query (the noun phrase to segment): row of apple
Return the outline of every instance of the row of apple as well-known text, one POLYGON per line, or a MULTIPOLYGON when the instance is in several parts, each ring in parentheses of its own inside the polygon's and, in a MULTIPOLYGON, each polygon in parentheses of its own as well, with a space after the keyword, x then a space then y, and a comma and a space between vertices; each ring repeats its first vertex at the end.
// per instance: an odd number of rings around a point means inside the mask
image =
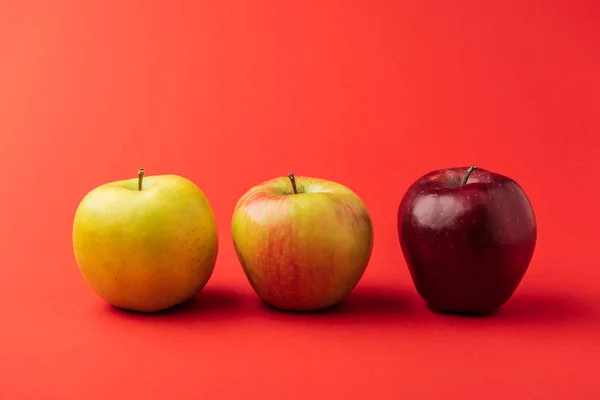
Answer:
MULTIPOLYGON (((502 306, 513 294, 528 268, 535 248, 537 231, 534 213, 528 197, 517 183, 508 177, 472 166, 468 168, 448 168, 427 173, 410 186, 400 202, 397 222, 399 243, 417 292, 431 309, 439 312, 488 313, 502 306)), ((145 176, 141 168, 136 178, 104 184, 90 191, 79 204, 73 221, 73 242, 75 258, 83 277, 99 296, 116 307, 143 312, 159 311, 190 300, 205 286, 213 273, 218 251, 218 233, 212 209, 201 189, 188 179, 175 175, 145 176)), ((354 191, 335 181, 290 175, 265 181, 249 190, 236 203, 231 225, 234 248, 242 268, 252 288, 263 301, 282 310, 308 311, 328 308, 340 302, 360 281, 371 257, 374 237, 372 221, 367 207, 354 191)))

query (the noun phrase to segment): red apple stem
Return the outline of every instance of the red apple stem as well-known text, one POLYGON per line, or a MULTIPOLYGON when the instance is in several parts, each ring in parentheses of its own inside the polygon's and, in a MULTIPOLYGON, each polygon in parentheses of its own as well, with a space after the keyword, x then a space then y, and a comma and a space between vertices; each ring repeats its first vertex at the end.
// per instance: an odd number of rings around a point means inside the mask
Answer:
POLYGON ((290 179, 292 186, 294 194, 298 194, 295 178, 295 177, 293 173, 289 173, 291 174, 288 174, 288 178, 290 179))
POLYGON ((469 167, 462 181, 461 186, 465 185, 467 182, 470 176, 475 169, 477 169, 476 165, 471 165, 473 166, 469 167))
POLYGON ((140 168, 139 170, 138 168, 138 190, 141 191, 142 191, 142 183, 145 171, 145 169, 144 168, 140 168))

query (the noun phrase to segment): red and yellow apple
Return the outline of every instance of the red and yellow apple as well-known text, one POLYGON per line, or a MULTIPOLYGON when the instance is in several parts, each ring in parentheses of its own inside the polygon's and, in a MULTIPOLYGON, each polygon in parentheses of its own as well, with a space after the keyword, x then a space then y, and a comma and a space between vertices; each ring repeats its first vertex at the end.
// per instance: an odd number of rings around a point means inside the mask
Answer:
POLYGON ((262 183, 248 190, 237 202, 232 218, 232 237, 236 253, 247 278, 253 289, 264 302, 281 310, 298 311, 311 311, 328 308, 338 303, 354 289, 364 274, 372 252, 373 242, 373 226, 368 210, 358 195, 344 185, 329 180, 291 175, 287 177, 278 177, 262 183))
POLYGON ((75 259, 84 278, 96 293, 107 302, 119 308, 142 312, 153 312, 163 310, 191 299, 205 286, 213 272, 218 251, 218 237, 214 215, 207 199, 201 190, 191 180, 175 175, 143 176, 143 168, 137 178, 107 183, 92 190, 81 201, 74 216, 72 236, 75 259))

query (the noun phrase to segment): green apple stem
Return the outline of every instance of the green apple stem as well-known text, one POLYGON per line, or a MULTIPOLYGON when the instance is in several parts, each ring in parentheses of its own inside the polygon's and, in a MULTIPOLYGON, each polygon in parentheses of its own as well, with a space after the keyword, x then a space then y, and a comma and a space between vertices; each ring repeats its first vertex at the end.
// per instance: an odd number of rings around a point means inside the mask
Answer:
POLYGON ((291 174, 288 174, 288 178, 290 179, 292 186, 294 194, 298 194, 295 178, 295 177, 293 173, 289 173, 291 174))
POLYGON ((142 183, 145 171, 145 169, 144 168, 140 168, 138 171, 138 190, 141 191, 142 191, 142 183))
POLYGON ((473 166, 469 167, 462 181, 461 186, 465 185, 467 182, 471 174, 477 168, 475 165, 471 165, 473 166))

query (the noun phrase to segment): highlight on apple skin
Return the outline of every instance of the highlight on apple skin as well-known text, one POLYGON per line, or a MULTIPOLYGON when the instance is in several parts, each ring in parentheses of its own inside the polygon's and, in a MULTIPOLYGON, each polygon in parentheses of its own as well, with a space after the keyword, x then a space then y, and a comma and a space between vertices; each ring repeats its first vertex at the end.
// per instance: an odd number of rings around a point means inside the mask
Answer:
POLYGON ((525 275, 533 256, 537 238, 536 218, 530 201, 521 187, 512 179, 502 175, 472 166, 468 167, 443 169, 429 172, 413 183, 402 198, 398 211, 397 227, 400 245, 416 290, 432 311, 449 313, 488 314, 498 309, 510 299, 525 275))
POLYGON ((160 311, 190 300, 204 287, 213 273, 218 251, 218 239, 216 223, 210 204, 200 188, 188 179, 175 175, 161 175, 144 177, 144 170, 140 169, 136 178, 108 183, 91 190, 81 201, 74 216, 72 236, 75 259, 83 278, 102 299, 118 308, 141 312, 153 312, 160 311))
POLYGON ((264 302, 280 310, 295 311, 314 311, 331 307, 342 301, 355 287, 363 276, 371 256, 374 238, 372 222, 368 210, 358 195, 344 185, 327 180, 290 174, 286 177, 278 177, 262 183, 250 189, 238 200, 232 216, 232 237, 235 250, 244 272, 253 289, 264 302))

